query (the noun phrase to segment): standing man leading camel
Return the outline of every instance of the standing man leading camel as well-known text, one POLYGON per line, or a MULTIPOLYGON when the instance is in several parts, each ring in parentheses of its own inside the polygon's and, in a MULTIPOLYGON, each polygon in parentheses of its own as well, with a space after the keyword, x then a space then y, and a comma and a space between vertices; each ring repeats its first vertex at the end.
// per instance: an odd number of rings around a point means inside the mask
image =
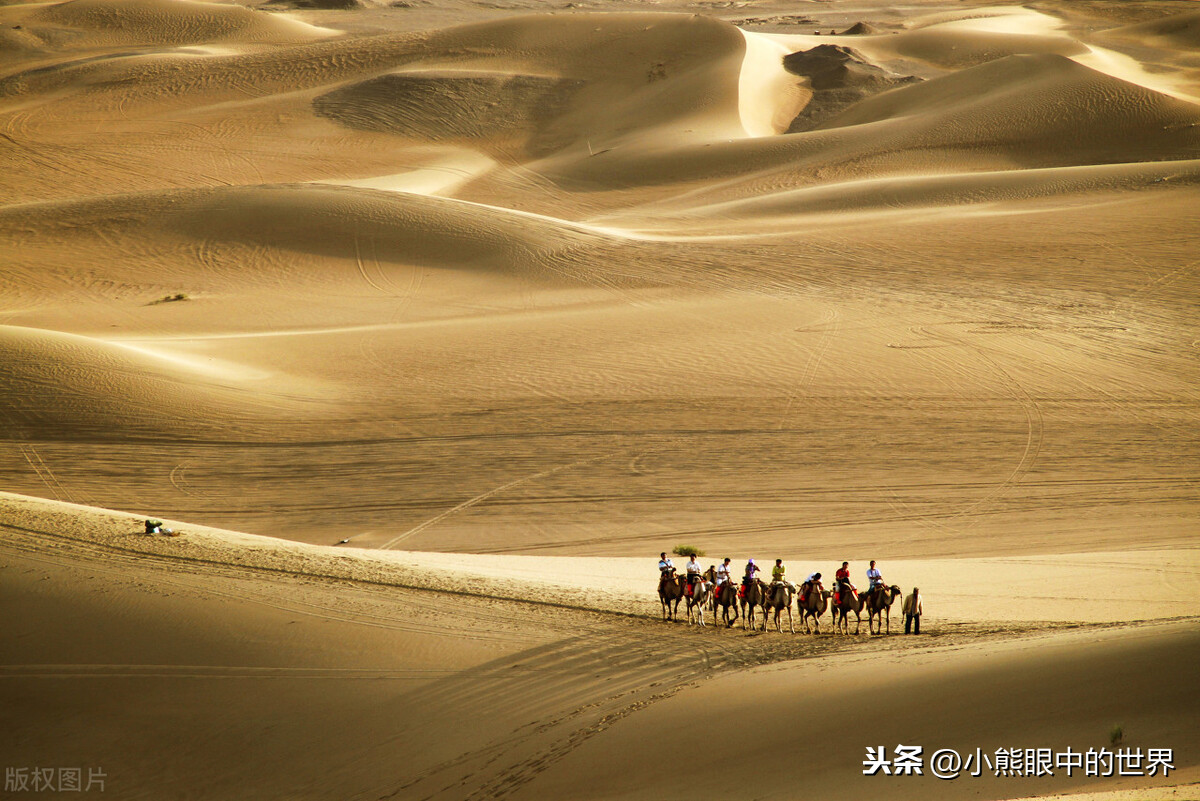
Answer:
POLYGON ((905 616, 905 634, 920 634, 920 619, 922 612, 922 606, 921 599, 918 588, 914 587, 912 594, 905 598, 902 609, 905 616))

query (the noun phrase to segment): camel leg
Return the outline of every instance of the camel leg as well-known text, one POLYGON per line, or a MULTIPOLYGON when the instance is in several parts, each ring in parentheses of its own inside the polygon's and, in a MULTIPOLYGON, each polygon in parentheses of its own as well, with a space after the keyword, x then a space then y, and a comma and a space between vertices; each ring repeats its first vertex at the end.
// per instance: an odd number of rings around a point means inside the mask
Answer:
POLYGON ((788 614, 789 626, 790 633, 794 635, 795 633, 794 622, 792 613, 791 613, 790 604, 787 610, 788 614))

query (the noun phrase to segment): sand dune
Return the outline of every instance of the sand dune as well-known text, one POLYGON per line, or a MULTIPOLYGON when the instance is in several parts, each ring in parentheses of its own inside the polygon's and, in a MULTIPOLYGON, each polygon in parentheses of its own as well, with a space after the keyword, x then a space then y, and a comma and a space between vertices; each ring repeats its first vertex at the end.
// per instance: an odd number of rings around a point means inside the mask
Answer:
POLYGON ((938 209, 985 206, 989 208, 974 213, 1007 213, 1011 203, 1027 203, 1037 200, 1060 204, 1087 194, 1093 197, 1101 193, 1140 192, 1169 181, 1172 187, 1193 185, 1199 177, 1197 161, 1176 161, 969 173, 952 175, 876 178, 787 190, 735 201, 692 208, 675 214, 658 216, 652 223, 668 231, 672 223, 683 229, 688 220, 711 219, 724 230, 735 231, 750 218, 757 222, 774 219, 782 226, 840 224, 849 220, 836 214, 906 214, 917 208, 938 209))
POLYGON ((1193 10, 1179 3, 1042 2, 1033 9, 920 0, 904 6, 616 0, 592 5, 432 0, 245 5, 174 0, 74 0, 0 5, 0 472, 1 749, 7 766, 103 768, 112 797, 451 799, 869 795, 992 799, 1074 792, 1196 799, 1197 485, 1200 114, 1193 10), (655 591, 655 554, 688 543, 716 559, 784 559, 793 578, 878 558, 888 580, 926 597, 922 636, 830 636, 827 614, 819 636, 663 623, 655 591), (1131 747, 1175 749, 1171 776, 935 779, 862 777, 864 744, 993 749, 1108 746, 1117 724, 1131 747), (179 536, 143 534, 149 516, 163 519, 179 536))
POLYGON ((563 169, 567 175, 597 181, 683 182, 714 174, 724 179, 740 174, 793 172, 802 176, 820 165, 822 176, 934 169, 952 159, 958 165, 971 164, 978 169, 1005 166, 1042 167, 1187 158, 1195 152, 1200 107, 1106 76, 1060 56, 1016 56, 870 97, 821 124, 817 131, 767 139, 756 139, 623 157, 615 152, 563 169))
POLYGON ((1194 47, 1200 44, 1200 13, 1191 12, 1174 15, 1161 19, 1121 27, 1105 32, 1110 35, 1157 41, 1167 46, 1182 47, 1194 47))
MULTIPOLYGON (((238 796, 283 786, 296 795, 423 793, 449 797, 492 793, 614 798, 642 796, 647 789, 674 798, 680 785, 656 769, 697 736, 696 748, 709 745, 711 720, 743 717, 748 706, 761 739, 727 741, 725 748, 759 757, 786 750, 771 773, 711 779, 729 792, 861 783, 861 746, 831 751, 826 743, 796 735, 797 721, 874 714, 873 737, 965 751, 1009 746, 1015 731, 1038 737, 1038 747, 1100 746, 1115 719, 1124 724, 1130 746, 1177 748, 1176 772, 1141 784, 1175 786, 1196 776, 1186 752, 1194 731, 1177 712, 1192 703, 1155 678, 1165 669, 1180 675, 1189 672, 1197 638, 1192 623, 1059 627, 1022 618, 1035 607, 990 619, 983 596, 955 601, 975 622, 948 624, 931 610, 928 637, 809 638, 715 630, 688 632, 636 619, 655 601, 604 581, 603 566, 592 559, 497 558, 317 548, 172 521, 180 537, 146 537, 135 515, 3 494, 0 538, 5 586, 31 599, 4 651, 0 690, 17 716, 3 736, 6 753, 30 761, 57 745, 106 767, 108 786, 132 795, 164 793, 185 780, 202 796, 238 796), (628 767, 620 778, 604 770, 614 759, 628 767), (1114 674, 1123 683, 1122 697, 1107 695, 1114 674), (237 755, 248 750, 257 756, 252 765, 237 755)), ((1118 576, 1125 566, 1078 558, 1046 562, 1047 574, 1066 582, 1096 580, 1096 567, 1118 576)), ((1011 783, 991 776, 937 787, 989 798, 1011 795, 1011 783)), ((1181 578, 1194 583, 1194 565, 1167 565, 1159 591, 1181 578)), ((1060 791, 1082 785, 1061 777, 1026 783, 1026 790, 1060 791)))
POLYGON ((71 0, 39 9, 27 18, 30 24, 84 32, 93 46, 100 43, 110 46, 196 44, 234 41, 244 43, 305 41, 335 35, 334 31, 318 28, 284 16, 268 14, 231 4, 196 2, 192 0, 136 0, 118 5, 102 0, 71 0))
MULTIPOLYGON (((1168 687, 1144 682, 1145 674, 1188 672, 1200 646, 1195 628, 1183 626, 1126 635, 1071 637, 1007 647, 975 647, 947 657, 930 653, 928 660, 838 656, 719 679, 658 704, 633 725, 621 720, 536 779, 516 797, 591 798, 590 787, 603 786, 605 798, 687 797, 688 791, 660 770, 679 753, 703 753, 713 748, 713 721, 738 721, 752 709, 754 737, 725 737, 719 742, 723 755, 733 763, 752 762, 773 744, 788 743, 788 758, 772 760, 769 780, 754 780, 725 770, 705 778, 712 791, 731 794, 746 791, 748 782, 766 797, 785 794, 782 788, 803 787, 812 792, 854 789, 872 793, 884 785, 899 798, 1005 796, 1013 792, 1012 779, 992 774, 946 782, 928 774, 906 780, 863 776, 864 739, 877 743, 923 745, 928 755, 940 747, 989 753, 1035 731, 1038 745, 1060 751, 1102 747, 1116 715, 1141 742, 1192 742, 1196 732, 1178 714, 1182 706, 1190 710, 1196 699, 1190 692, 1185 699, 1168 687), (1130 688, 1119 702, 1106 691, 1114 680, 1130 688), (844 729, 845 745, 827 735, 829 728, 844 729), (619 776, 607 769, 617 758, 626 766, 619 776)), ((1059 774, 1051 778, 1022 777, 1019 792, 1050 792, 1098 786, 1097 780, 1059 774)), ((1175 780, 1195 780, 1195 770, 1175 774, 1175 780)))
MULTIPOLYGON (((163 192, 62 203, 30 204, 9 208, 0 218, 10 237, 32 247, 37 241, 68 234, 94 240, 100 227, 104 237, 145 237, 161 232, 194 242, 231 243, 276 248, 353 259, 369 241, 371 258, 392 262, 469 269, 491 269, 555 279, 561 275, 554 271, 554 253, 604 240, 604 236, 581 225, 457 200, 362 188, 310 185, 163 192)), ((110 279, 123 279, 119 265, 110 279)))
MULTIPOLYGON (((0 328, 0 385, 9 432, 17 441, 28 440, 134 438, 165 437, 184 428, 199 436, 252 428, 270 419, 296 415, 297 396, 287 396, 288 376, 207 358, 195 358, 133 345, 116 344, 62 333, 5 326, 0 328), (253 390, 268 381, 273 388, 268 398, 253 390)), ((321 388, 306 380, 304 392, 309 399, 321 396, 321 388)))

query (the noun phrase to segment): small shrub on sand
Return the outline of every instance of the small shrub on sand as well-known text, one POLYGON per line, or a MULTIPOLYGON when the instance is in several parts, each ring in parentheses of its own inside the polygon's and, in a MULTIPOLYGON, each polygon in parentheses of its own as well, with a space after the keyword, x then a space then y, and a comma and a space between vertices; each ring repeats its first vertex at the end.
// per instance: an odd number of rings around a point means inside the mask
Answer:
POLYGON ((1110 729, 1109 736, 1111 745, 1115 747, 1121 745, 1124 739, 1123 725, 1115 725, 1110 729))
POLYGON ((151 302, 149 305, 154 305, 188 300, 189 298, 186 293, 177 293, 173 295, 168 295, 151 302))
POLYGON ((671 550, 674 555, 693 557, 692 556, 700 557, 705 556, 705 551, 694 546, 688 545, 677 545, 671 550))

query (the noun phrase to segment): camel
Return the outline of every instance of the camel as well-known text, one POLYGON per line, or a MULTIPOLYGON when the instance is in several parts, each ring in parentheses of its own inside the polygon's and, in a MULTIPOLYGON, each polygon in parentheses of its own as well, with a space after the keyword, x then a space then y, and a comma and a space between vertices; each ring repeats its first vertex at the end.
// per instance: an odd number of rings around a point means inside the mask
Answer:
POLYGON ((836 632, 848 634, 848 614, 852 611, 856 616, 856 628, 855 635, 859 634, 861 623, 861 612, 865 605, 858 594, 846 587, 841 590, 838 603, 832 606, 833 623, 836 632))
MULTIPOLYGON (((726 581, 712 593, 712 610, 715 621, 718 605, 722 610, 722 618, 728 627, 732 627, 738 618, 738 603, 737 586, 731 581, 726 581)), ((715 584, 715 568, 710 567, 704 576, 715 584)))
POLYGON ((743 629, 747 629, 747 621, 751 630, 755 629, 754 616, 755 606, 763 606, 764 626, 765 629, 766 612, 765 605, 766 587, 760 579, 753 579, 745 585, 744 594, 740 600, 743 629))
POLYGON ((764 622, 763 631, 767 630, 767 610, 773 609, 778 632, 782 633, 781 618, 781 611, 787 609, 790 633, 795 634, 794 624, 791 610, 792 602, 795 592, 791 586, 782 582, 771 584, 766 591, 766 596, 763 604, 764 610, 764 622))
POLYGON ((887 633, 890 634, 890 607, 896 598, 903 594, 898 585, 892 585, 888 587, 878 587, 861 594, 859 597, 868 611, 868 619, 869 633, 874 634, 878 633, 882 634, 885 619, 887 623, 887 633), (872 625, 877 614, 879 618, 879 632, 875 631, 872 625))
POLYGON ((819 618, 829 606, 829 600, 832 594, 829 590, 824 590, 818 585, 809 588, 806 601, 797 600, 797 607, 805 626, 806 633, 810 633, 809 618, 813 620, 815 627, 815 633, 819 634, 819 618))
POLYGON ((659 583, 658 592, 662 606, 663 620, 677 620, 677 612, 680 601, 684 596, 684 578, 671 573, 662 575, 659 583))
POLYGON ((701 627, 705 627, 704 616, 704 608, 712 601, 712 585, 702 578, 693 586, 693 592, 691 596, 685 595, 688 620, 691 625, 694 616, 701 627))

